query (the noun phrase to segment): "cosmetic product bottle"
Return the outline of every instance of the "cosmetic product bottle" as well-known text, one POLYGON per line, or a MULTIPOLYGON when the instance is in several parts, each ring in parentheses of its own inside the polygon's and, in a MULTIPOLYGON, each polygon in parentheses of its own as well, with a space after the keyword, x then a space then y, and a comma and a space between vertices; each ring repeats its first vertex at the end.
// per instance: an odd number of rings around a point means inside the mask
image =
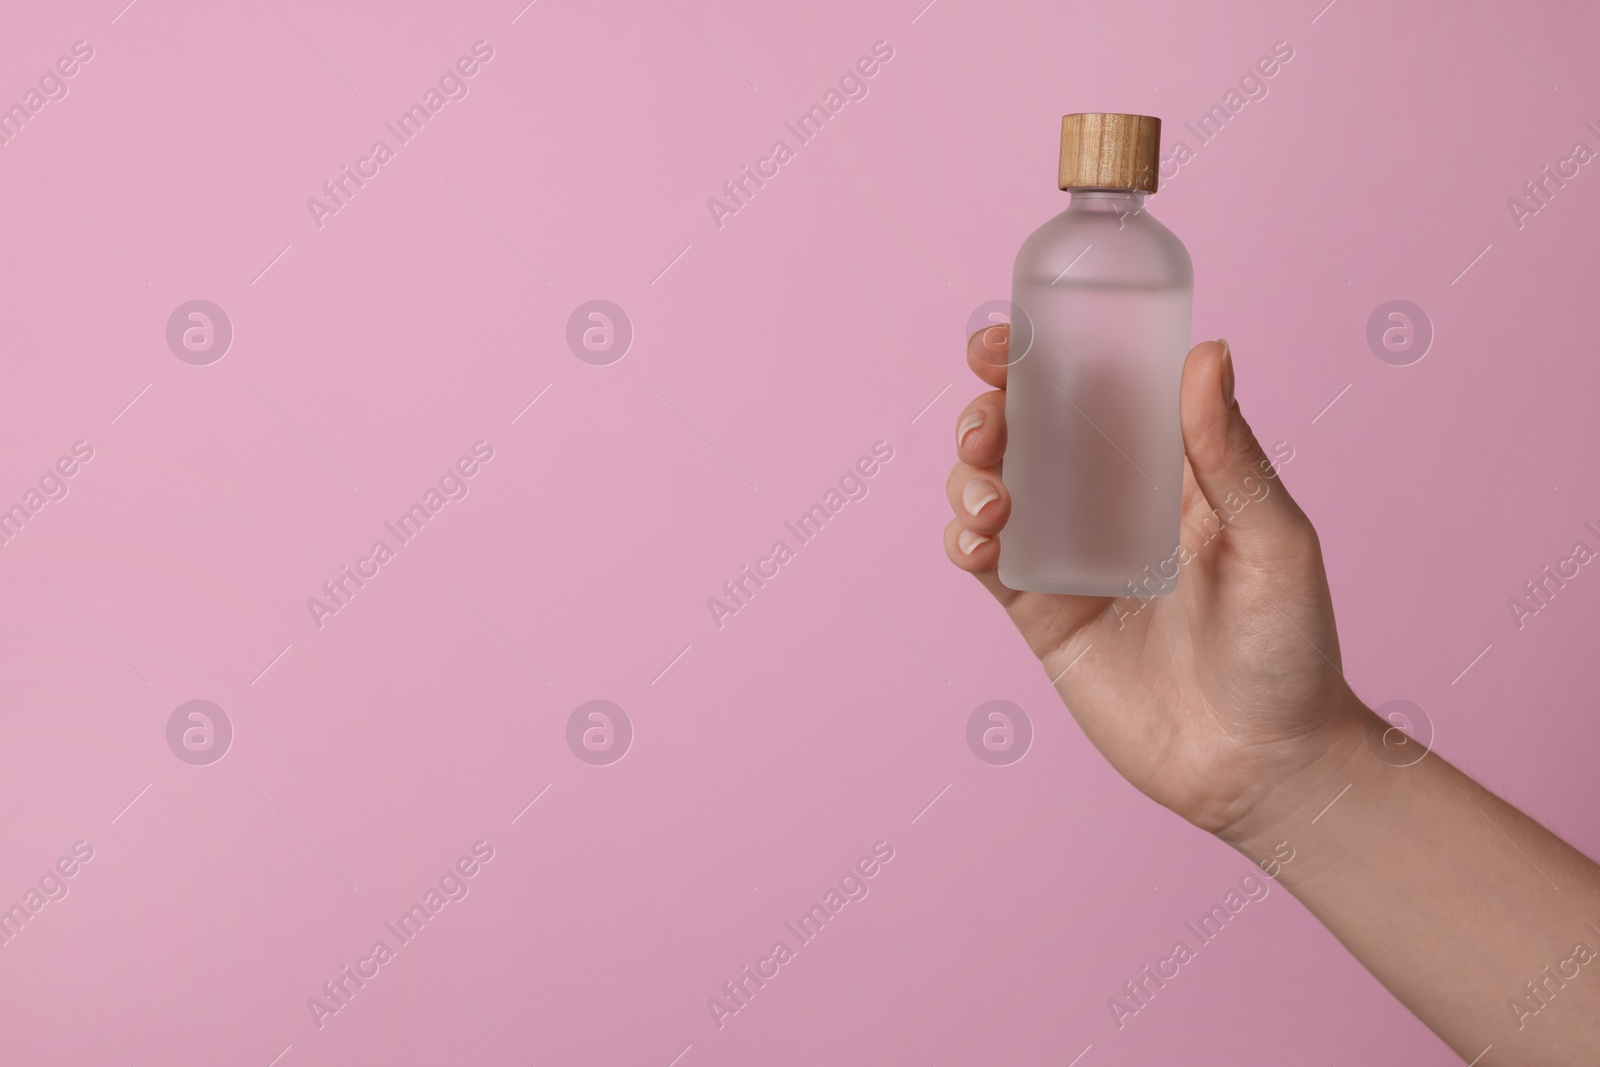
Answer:
POLYGON ((1145 201, 1158 187, 1160 119, 1148 116, 1093 113, 1066 115, 1062 122, 1059 187, 1071 195, 1066 209, 1026 238, 1015 260, 1006 394, 1008 437, 1003 474, 1013 502, 1011 517, 1000 538, 999 578, 1015 590, 1106 596, 1160 596, 1176 589, 1183 458, 1179 408, 1180 372, 1190 344, 1193 274, 1190 256, 1177 237, 1149 214, 1145 201))

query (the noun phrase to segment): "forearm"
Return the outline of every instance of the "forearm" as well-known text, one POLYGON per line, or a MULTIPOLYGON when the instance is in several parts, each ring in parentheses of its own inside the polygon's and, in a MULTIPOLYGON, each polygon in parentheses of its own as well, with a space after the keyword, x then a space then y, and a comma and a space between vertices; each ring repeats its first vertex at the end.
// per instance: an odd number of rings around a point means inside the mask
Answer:
POLYGON ((1385 725, 1363 707, 1353 706, 1326 758, 1277 792, 1257 813, 1224 836, 1251 859, 1267 858, 1285 841, 1295 856, 1276 875, 1394 995, 1469 1062, 1493 1045, 1482 1064, 1593 1064, 1600 1060, 1600 867, 1433 753, 1408 766, 1392 766, 1369 742, 1385 725))

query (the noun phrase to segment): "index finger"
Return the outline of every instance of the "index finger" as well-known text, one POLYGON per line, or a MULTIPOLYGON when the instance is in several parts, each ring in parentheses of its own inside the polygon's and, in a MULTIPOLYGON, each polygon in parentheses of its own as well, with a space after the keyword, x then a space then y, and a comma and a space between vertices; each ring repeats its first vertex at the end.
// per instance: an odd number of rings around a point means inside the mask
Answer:
POLYGON ((984 383, 1003 390, 1006 386, 1010 341, 1010 325, 1004 323, 986 327, 972 334, 967 345, 967 361, 970 368, 984 383))

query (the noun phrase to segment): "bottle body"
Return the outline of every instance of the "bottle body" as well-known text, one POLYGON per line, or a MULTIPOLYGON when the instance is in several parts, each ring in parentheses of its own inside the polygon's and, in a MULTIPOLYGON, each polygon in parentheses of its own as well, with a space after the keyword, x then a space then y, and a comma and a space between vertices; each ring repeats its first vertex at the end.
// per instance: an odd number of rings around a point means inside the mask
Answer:
POLYGON ((1031 234, 1018 253, 1013 276, 1012 340, 1006 402, 1008 439, 1003 475, 1012 499, 1012 515, 1001 537, 999 576, 1003 585, 1016 590, 1110 596, 1160 596, 1176 588, 1183 461, 1179 408, 1181 370, 1190 342, 1193 269, 1181 241, 1145 211, 1143 192, 1074 189, 1068 209, 1031 234))

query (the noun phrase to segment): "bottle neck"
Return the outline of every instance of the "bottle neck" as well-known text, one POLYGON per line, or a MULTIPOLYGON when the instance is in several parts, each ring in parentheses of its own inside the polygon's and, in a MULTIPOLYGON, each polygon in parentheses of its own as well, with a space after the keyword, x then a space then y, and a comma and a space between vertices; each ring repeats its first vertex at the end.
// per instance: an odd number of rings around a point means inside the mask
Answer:
POLYGON ((1085 188, 1071 188, 1069 210, 1076 212, 1090 212, 1120 215, 1142 212, 1147 194, 1141 191, 1085 188))

